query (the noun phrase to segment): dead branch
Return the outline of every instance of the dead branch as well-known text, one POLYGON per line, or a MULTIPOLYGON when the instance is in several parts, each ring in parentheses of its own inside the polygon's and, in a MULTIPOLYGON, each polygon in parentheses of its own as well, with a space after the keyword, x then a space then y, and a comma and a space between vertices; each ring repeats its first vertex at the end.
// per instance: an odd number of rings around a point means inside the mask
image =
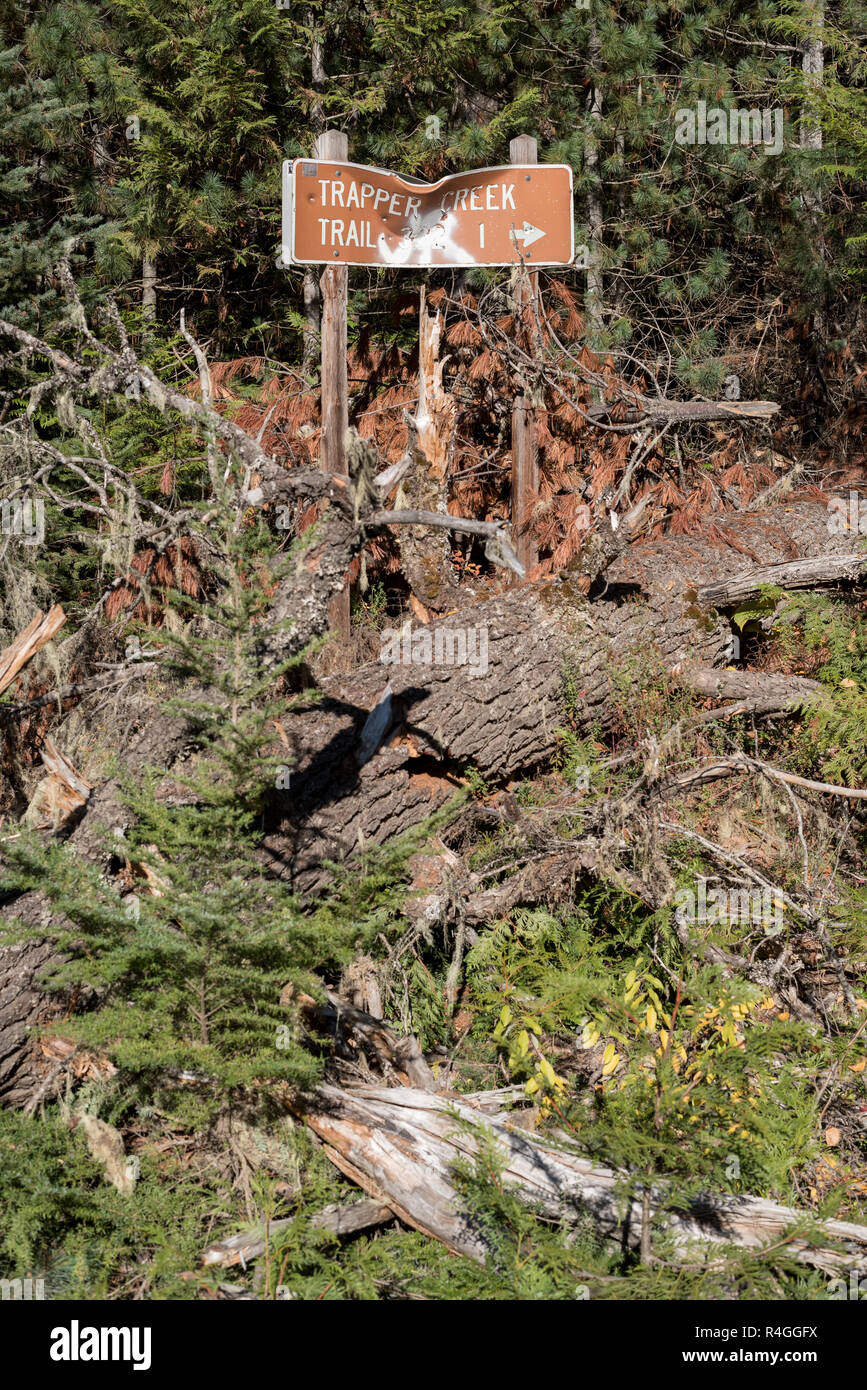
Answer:
POLYGON ((0 653, 0 692, 6 689, 26 663, 53 638, 66 621, 66 615, 61 605, 54 605, 46 615, 39 611, 25 630, 16 637, 12 644, 0 653))
MULTIPOLYGON (((201 1257, 204 1264, 228 1267, 239 1264, 243 1267, 263 1254, 272 1240, 295 1221, 297 1217, 288 1217, 239 1232, 234 1235, 212 1243, 206 1248, 201 1257)), ((389 1206, 369 1199, 363 1199, 352 1203, 328 1205, 309 1219, 313 1229, 328 1231, 338 1236, 346 1236, 394 1221, 394 1214, 389 1206)))
MULTIPOLYGON (((335 1039, 345 1055, 352 1056, 351 1048, 362 1050, 386 1078, 396 1075, 406 1083, 428 1091, 436 1090, 435 1078, 423 1056, 417 1039, 412 1035, 400 1036, 383 1020, 371 1016, 331 991, 326 991, 329 1005, 320 1005, 308 995, 299 995, 296 1001, 306 1022, 318 1031, 327 1033, 335 1039)), ((293 991, 285 991, 284 1002, 292 1002, 293 991)))
POLYGON ((860 578, 867 564, 867 552, 855 552, 841 555, 815 556, 762 567, 748 574, 702 586, 698 591, 698 603, 723 609, 738 603, 749 603, 759 600, 763 587, 774 586, 789 590, 804 589, 816 589, 843 581, 855 581, 860 578))
POLYGON ((785 710, 795 708, 819 696, 825 688, 820 683, 807 678, 770 673, 725 669, 695 668, 685 666, 675 672, 680 683, 687 686, 698 694, 718 699, 730 699, 763 706, 767 709, 785 710))
POLYGON ((811 791, 859 800, 867 800, 867 790, 819 782, 786 772, 758 759, 751 758, 745 754, 738 752, 728 757, 715 760, 679 775, 665 790, 684 791, 690 786, 749 771, 757 771, 778 782, 811 791))
POLYGON ((80 681, 57 687, 43 695, 21 702, 6 704, 0 703, 0 723, 14 720, 35 710, 54 704, 60 705, 67 699, 74 698, 143 676, 157 669, 159 663, 155 661, 135 662, 116 671, 94 676, 80 681))
MULTIPOLYGON (((723 420, 743 420, 770 419, 780 411, 779 404, 767 401, 714 402, 701 400, 687 401, 677 401, 636 396, 634 409, 627 414, 626 423, 632 424, 662 420, 671 423, 687 423, 723 420)), ((613 404, 607 403, 589 407, 587 413, 589 419, 594 422, 606 419, 612 412, 613 404)))

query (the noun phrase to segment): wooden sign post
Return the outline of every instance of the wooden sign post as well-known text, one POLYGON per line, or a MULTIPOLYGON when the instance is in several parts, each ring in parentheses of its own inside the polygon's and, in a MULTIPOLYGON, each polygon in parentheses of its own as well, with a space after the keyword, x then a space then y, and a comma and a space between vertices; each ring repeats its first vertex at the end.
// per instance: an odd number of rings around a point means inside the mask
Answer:
MULTIPOLYGON (((283 264, 324 266, 320 282, 322 293, 322 465, 329 472, 345 472, 344 437, 348 422, 346 352, 347 265, 380 266, 393 268, 491 266, 512 266, 519 340, 528 351, 535 341, 533 318, 538 299, 538 274, 528 267, 570 264, 574 257, 572 170, 568 165, 538 164, 536 139, 522 135, 510 143, 511 164, 449 175, 431 184, 382 169, 347 162, 347 136, 331 129, 318 137, 313 158, 284 162, 283 264)), ((527 569, 537 562, 537 551, 528 522, 538 495, 538 464, 534 407, 524 392, 514 401, 512 421, 512 520, 516 551, 527 569)), ((333 627, 349 635, 349 588, 335 599, 333 627)))
MULTIPOLYGON (((320 289, 322 294, 320 399, 321 403, 321 437, 320 456, 322 468, 330 474, 346 474, 344 439, 348 424, 347 328, 348 270, 345 265, 326 265, 320 279, 320 289)), ((344 133, 330 128, 316 138, 315 159, 344 161, 348 154, 348 136, 344 133)), ((342 591, 335 595, 329 607, 330 625, 343 641, 348 639, 350 630, 350 587, 347 579, 342 591)))
MULTIPOLYGON (((523 392, 513 400, 512 417, 512 463, 511 496, 512 542, 519 560, 528 571, 538 563, 538 553, 530 519, 539 492, 538 456, 535 411, 530 399, 523 392)), ((515 304, 516 336, 519 345, 525 351, 532 350, 533 328, 525 321, 538 311, 538 273, 522 267, 512 272, 512 291, 515 304)), ((513 164, 527 166, 537 162, 537 143, 535 138, 522 134, 510 142, 510 156, 513 164)))

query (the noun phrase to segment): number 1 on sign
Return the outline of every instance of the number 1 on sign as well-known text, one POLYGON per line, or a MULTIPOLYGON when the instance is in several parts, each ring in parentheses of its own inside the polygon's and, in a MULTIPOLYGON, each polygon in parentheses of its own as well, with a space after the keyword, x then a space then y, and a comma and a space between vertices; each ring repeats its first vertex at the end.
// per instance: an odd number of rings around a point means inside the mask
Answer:
POLYGON ((480 248, 484 248, 485 242, 485 231, 484 224, 480 222, 479 228, 480 244, 480 248))

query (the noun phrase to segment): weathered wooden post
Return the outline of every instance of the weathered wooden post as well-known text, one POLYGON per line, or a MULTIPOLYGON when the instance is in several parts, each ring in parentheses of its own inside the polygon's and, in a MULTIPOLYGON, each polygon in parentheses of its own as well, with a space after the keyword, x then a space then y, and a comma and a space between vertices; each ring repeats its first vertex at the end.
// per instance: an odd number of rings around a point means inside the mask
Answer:
MULTIPOLYGON (((320 457, 325 472, 346 474, 344 437, 348 426, 347 313, 348 272, 347 265, 326 265, 320 279, 322 302, 321 333, 321 438, 320 457)), ((341 131, 330 129, 323 132, 315 142, 315 157, 320 160, 346 161, 348 154, 348 136, 341 131)), ((350 587, 347 579, 343 590, 334 596, 329 609, 331 627, 343 640, 348 639, 350 628, 350 587)))
MULTIPOLYGON (((538 454, 535 413, 531 400, 522 392, 513 400, 512 417, 512 456, 511 511, 513 545, 520 561, 528 571, 538 562, 538 553, 529 518, 538 497, 538 454)), ((516 340, 525 351, 531 348, 533 337, 525 322, 528 313, 538 305, 538 273, 519 266, 512 274, 512 288, 517 324, 516 340)), ((529 135, 521 135, 510 141, 510 160, 513 165, 533 165, 537 163, 537 140, 529 135)), ((532 180, 532 174, 524 174, 525 180, 532 180)))
MULTIPOLYGON (((538 265, 569 265, 574 258, 571 169, 568 165, 538 164, 535 138, 523 136, 511 142, 511 165, 455 174, 430 184, 377 168, 347 163, 347 137, 329 129, 316 140, 314 159, 285 161, 283 172, 283 263, 322 266, 322 434, 321 457, 324 470, 345 472, 344 439, 348 419, 346 346, 347 266, 352 265, 405 269, 483 265, 511 267, 519 341, 529 355, 537 344, 538 265)), ((519 393, 513 408, 512 522, 524 568, 535 565, 538 553, 528 526, 539 493, 535 409, 527 391, 519 393)), ((437 454, 437 466, 446 469, 454 432, 451 414, 436 419, 441 383, 435 375, 436 321, 423 332, 422 352, 431 355, 431 412, 422 409, 419 430, 437 454)), ((335 600, 333 629, 348 634, 349 592, 335 600)))

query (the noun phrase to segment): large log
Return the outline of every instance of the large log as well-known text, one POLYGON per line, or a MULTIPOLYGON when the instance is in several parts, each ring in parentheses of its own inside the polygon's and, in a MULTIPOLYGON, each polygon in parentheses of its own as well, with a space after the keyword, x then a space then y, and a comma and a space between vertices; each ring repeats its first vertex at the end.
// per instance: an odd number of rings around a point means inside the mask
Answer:
POLYGON ((69 991, 59 995, 47 996, 40 987, 40 975, 55 959, 52 944, 46 941, 33 940, 0 946, 0 1104, 12 1108, 24 1107, 50 1074, 58 1074, 60 1069, 39 1046, 38 1027, 66 1013, 73 1002, 80 1006, 86 1000, 73 1001, 69 991))
POLYGON ((366 842, 384 842, 440 808, 457 791, 470 767, 489 784, 502 783, 550 760, 567 716, 581 729, 609 729, 616 720, 626 661, 653 654, 661 667, 707 694, 707 669, 726 667, 731 639, 730 622, 699 601, 699 589, 724 583, 727 596, 733 579, 764 567, 819 556, 851 555, 851 538, 831 533, 823 504, 802 500, 763 514, 739 513, 715 517, 704 536, 671 536, 630 546, 606 571, 603 593, 586 598, 581 569, 504 593, 420 629, 385 652, 399 662, 376 662, 324 683, 324 699, 294 719, 288 731, 294 757, 289 797, 277 795, 265 847, 272 869, 306 891, 323 881, 322 859, 344 859, 366 842), (360 756, 362 733, 374 708, 380 713, 379 748, 360 756), (457 665, 461 640, 466 643, 466 662, 457 665))
MULTIPOLYGON (((631 1249, 640 1247, 643 1221, 641 1195, 624 1199, 625 1176, 520 1130, 505 1117, 485 1115, 454 1093, 436 1096, 408 1088, 364 1087, 350 1091, 325 1085, 309 1099, 297 1099, 292 1107, 323 1142, 328 1158, 372 1198, 389 1207, 405 1223, 443 1242, 452 1251, 483 1262, 488 1251, 484 1233, 463 1209, 453 1181, 454 1159, 470 1157, 478 1150, 474 1135, 457 1124, 457 1118, 489 1132, 502 1154, 504 1183, 549 1219, 577 1224, 588 1213, 603 1239, 631 1249)), ((867 1227, 834 1220, 812 1223, 811 1214, 753 1196, 702 1194, 684 1207, 667 1207, 662 1184, 651 1192, 650 1218, 672 1236, 676 1250, 685 1255, 696 1246, 729 1244, 756 1251, 784 1244, 787 1255, 829 1274, 867 1269, 867 1227), (818 1227, 816 1235, 803 1233, 808 1224, 818 1227)))

